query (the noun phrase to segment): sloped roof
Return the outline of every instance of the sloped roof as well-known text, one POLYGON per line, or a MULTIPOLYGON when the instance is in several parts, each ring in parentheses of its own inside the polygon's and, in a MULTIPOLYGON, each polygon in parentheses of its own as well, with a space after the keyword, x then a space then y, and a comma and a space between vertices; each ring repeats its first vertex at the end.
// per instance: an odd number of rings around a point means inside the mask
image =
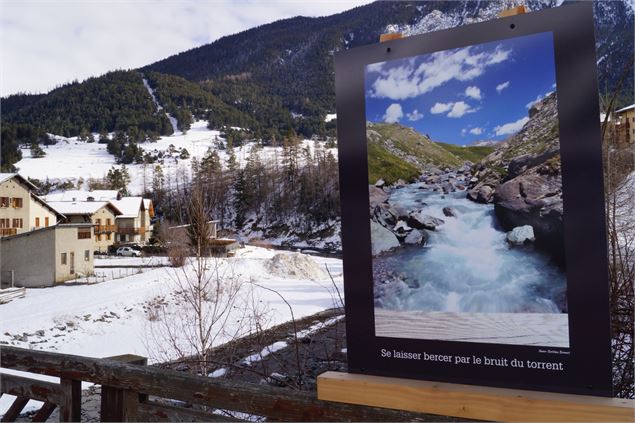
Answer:
POLYGON ((116 190, 96 190, 92 191, 72 190, 50 194, 44 197, 48 201, 74 201, 81 202, 86 201, 90 198, 92 198, 94 202, 116 200, 120 197, 120 193, 116 190))
POLYGON ((144 199, 141 197, 124 197, 119 200, 110 201, 114 206, 122 212, 122 215, 117 217, 128 218, 134 218, 138 216, 141 210, 145 210, 144 199))
POLYGON ((632 105, 625 107, 619 110, 615 111, 615 113, 619 113, 630 110, 635 108, 635 104, 632 104, 632 105))
POLYGON ((109 202, 105 201, 78 201, 74 202, 68 201, 49 201, 48 204, 57 211, 65 215, 91 215, 104 207, 109 207, 114 211, 116 215, 121 213, 116 207, 109 202))
POLYGON ((15 177, 16 178, 30 189, 35 190, 39 189, 38 188, 26 178, 17 173, 0 173, 0 183, 15 177))

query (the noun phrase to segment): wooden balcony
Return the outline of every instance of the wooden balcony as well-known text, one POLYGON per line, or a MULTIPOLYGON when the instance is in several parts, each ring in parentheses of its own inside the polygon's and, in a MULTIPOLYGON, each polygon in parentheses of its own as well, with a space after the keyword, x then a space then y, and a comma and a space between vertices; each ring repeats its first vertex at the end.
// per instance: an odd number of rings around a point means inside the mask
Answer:
POLYGON ((145 227, 120 227, 117 229, 117 233, 125 235, 141 235, 145 234, 146 230, 145 227))
POLYGON ((17 233, 17 228, 0 228, 0 236, 9 236, 16 235, 17 233))
POLYGON ((96 225, 95 228, 95 234, 102 233, 107 233, 116 232, 117 230, 117 226, 115 225, 96 225))

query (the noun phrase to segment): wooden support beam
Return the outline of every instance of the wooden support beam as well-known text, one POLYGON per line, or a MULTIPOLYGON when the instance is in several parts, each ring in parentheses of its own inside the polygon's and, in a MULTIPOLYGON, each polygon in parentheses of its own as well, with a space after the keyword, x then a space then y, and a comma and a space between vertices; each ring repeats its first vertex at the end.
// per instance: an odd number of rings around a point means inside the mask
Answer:
POLYGON ((11 422, 16 420, 16 419, 29 401, 29 398, 27 397, 18 396, 4 415, 0 421, 5 422, 11 422))
POLYGON ((635 400, 586 396, 453 384, 335 372, 326 372, 318 377, 318 399, 328 401, 387 408, 481 420, 516 422, 521 421, 546 422, 567 421, 597 421, 630 422, 634 421, 635 400))
POLYGON ((81 380, 76 380, 65 378, 61 378, 60 383, 64 396, 63 401, 60 405, 60 409, 59 422, 79 422, 81 419, 81 380))
POLYGON ((45 402, 32 419, 32 422, 44 422, 48 419, 55 409, 56 408, 56 404, 49 402, 45 402))

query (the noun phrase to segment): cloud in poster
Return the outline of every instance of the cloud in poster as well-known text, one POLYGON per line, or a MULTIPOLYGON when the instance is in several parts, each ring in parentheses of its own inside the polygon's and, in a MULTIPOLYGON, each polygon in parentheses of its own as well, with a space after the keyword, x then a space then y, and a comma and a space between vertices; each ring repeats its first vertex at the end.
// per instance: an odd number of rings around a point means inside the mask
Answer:
POLYGON ((501 83, 496 86, 496 90, 499 94, 504 90, 509 87, 510 83, 510 81, 506 81, 502 83, 501 83))
POLYGON ((406 114, 406 116, 408 119, 408 120, 412 122, 417 121, 423 118, 424 115, 421 113, 416 109, 415 109, 411 112, 406 114))
POLYGON ((477 127, 476 127, 469 130, 469 133, 475 135, 481 135, 483 132, 484 131, 483 128, 477 127))
POLYGON ((457 102, 453 102, 443 103, 436 102, 430 110, 431 114, 442 114, 448 112, 446 117, 455 118, 459 118, 468 113, 474 113, 477 109, 472 107, 468 104, 462 101, 457 102))
POLYGON ((403 100, 424 94, 452 80, 469 81, 482 75, 488 67, 505 61, 511 56, 511 49, 505 49, 500 45, 490 51, 481 51, 473 46, 456 50, 437 52, 429 55, 422 61, 409 60, 399 66, 389 68, 376 64, 369 68, 368 72, 378 72, 379 75, 370 88, 369 95, 376 98, 385 98, 393 100, 403 100))
POLYGON ((465 92, 465 96, 477 100, 481 100, 482 98, 482 94, 480 88, 476 86, 470 86, 466 88, 465 92))
POLYGON ((513 134, 517 132, 529 121, 529 117, 524 117, 516 121, 497 126, 493 129, 496 136, 507 135, 513 134))
POLYGON ((385 113, 383 117, 384 122, 391 123, 395 123, 399 121, 404 116, 403 112, 402 107, 399 103, 393 103, 387 108, 385 113))

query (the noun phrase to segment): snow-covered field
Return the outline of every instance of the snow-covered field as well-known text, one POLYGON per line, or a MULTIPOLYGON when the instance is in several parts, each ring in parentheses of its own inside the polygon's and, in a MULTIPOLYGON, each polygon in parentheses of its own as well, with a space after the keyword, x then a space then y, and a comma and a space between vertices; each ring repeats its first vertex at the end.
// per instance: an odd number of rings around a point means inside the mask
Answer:
MULTIPOLYGON (((156 351, 152 351, 155 342, 149 334, 156 333, 162 321, 152 314, 150 309, 157 304, 170 307, 175 303, 174 269, 170 268, 143 269, 143 273, 95 284, 73 284, 40 289, 28 289, 25 297, 0 306, 0 340, 3 344, 95 357, 104 357, 128 353, 146 356, 152 361, 156 351)), ((215 259, 214 265, 237 275, 251 292, 250 296, 266 309, 265 326, 269 327, 290 320, 291 313, 284 299, 290 304, 296 319, 336 306, 338 296, 330 279, 321 272, 313 272, 321 278, 294 278, 276 271, 273 256, 281 252, 255 247, 247 247, 238 251, 236 257, 225 259, 215 259)), ((327 266, 340 290, 342 290, 342 263, 340 259, 311 257, 320 268, 327 266)), ((101 264, 121 263, 138 264, 145 259, 98 259, 101 264)), ((10 405, 11 397, 3 396, 0 400, 0 415, 10 405)), ((217 344, 227 341, 233 329, 226 327, 217 344)), ((230 323, 239 319, 229 318, 230 323)))
MULTIPOLYGON (((210 148, 216 149, 222 161, 226 163, 229 156, 225 150, 221 148, 226 140, 220 136, 221 131, 207 129, 207 121, 201 120, 193 123, 185 135, 179 131, 172 135, 159 138, 157 142, 147 142, 138 144, 144 151, 156 155, 163 154, 163 163, 157 162, 153 164, 127 164, 132 181, 129 187, 131 194, 141 194, 145 188, 151 188, 153 169, 156 165, 161 165, 166 181, 175 183, 176 179, 189 174, 193 158, 201 159, 210 148), (180 159, 179 154, 182 149, 186 149, 190 156, 188 159, 180 159)), ((81 142, 75 137, 67 138, 59 136, 52 136, 57 140, 56 144, 42 147, 46 154, 43 158, 32 158, 29 147, 25 146, 21 149, 23 158, 15 165, 22 176, 45 180, 69 180, 76 183, 81 176, 86 182, 89 178, 102 179, 113 165, 118 167, 113 156, 106 151, 106 144, 81 142)), ((282 147, 264 147, 260 153, 261 160, 282 160, 282 147)), ((248 143, 233 150, 238 161, 242 167, 256 143, 248 143)), ((317 142, 310 140, 303 140, 303 147, 309 147, 312 152, 317 142)), ((337 157, 337 148, 332 148, 330 152, 337 157)), ((97 140, 99 134, 94 134, 97 140)))

